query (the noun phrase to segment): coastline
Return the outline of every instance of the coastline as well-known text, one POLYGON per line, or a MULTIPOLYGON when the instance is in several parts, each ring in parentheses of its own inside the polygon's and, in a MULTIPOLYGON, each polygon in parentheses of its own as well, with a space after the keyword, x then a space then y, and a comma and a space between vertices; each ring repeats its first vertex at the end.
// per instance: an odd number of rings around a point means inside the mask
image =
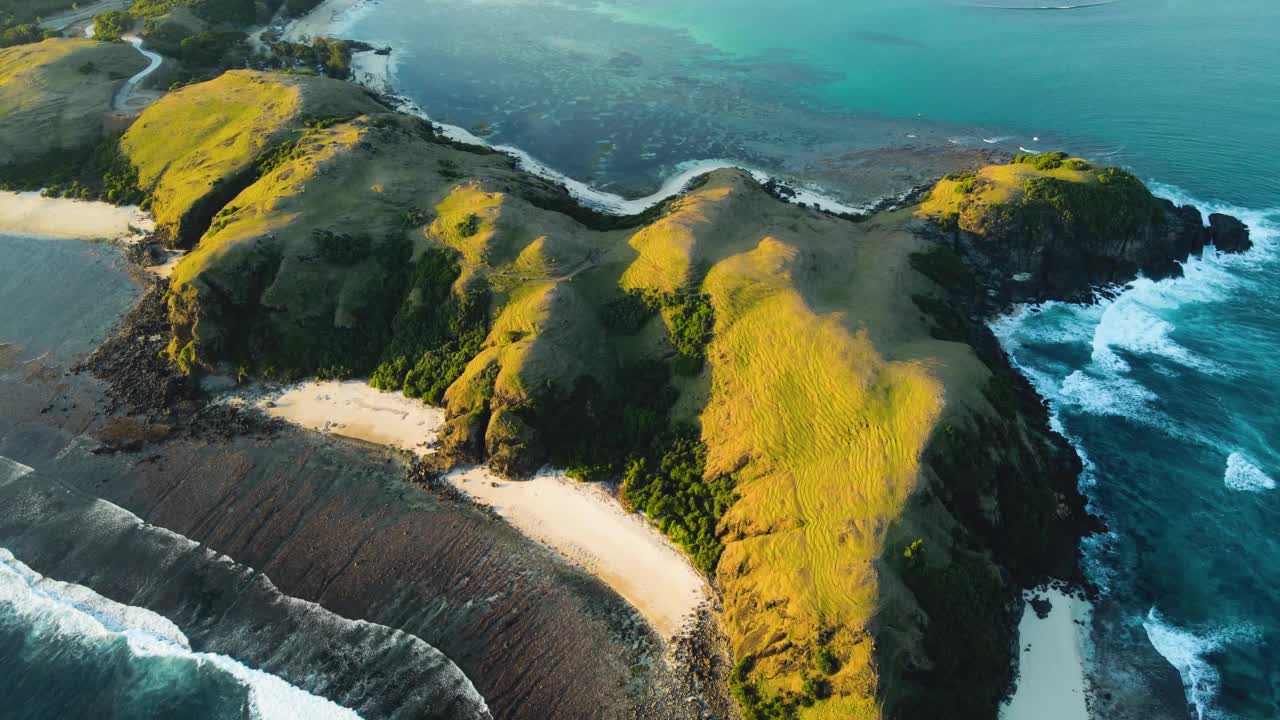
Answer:
MULTIPOLYGON (((161 537, 181 536, 261 573, 253 583, 205 574, 194 585, 176 578, 157 583, 150 538, 134 533, 108 540, 96 540, 98 514, 52 513, 46 520, 6 517, 0 540, 36 571, 79 584, 118 602, 147 607, 172 619, 198 645, 267 669, 282 660, 300 684, 332 699, 365 687, 385 709, 432 689, 425 664, 404 661, 401 652, 373 652, 396 690, 381 695, 346 666, 336 667, 306 650, 329 652, 348 637, 293 633, 282 619, 280 602, 257 602, 264 588, 354 621, 351 632, 367 637, 375 623, 420 638, 460 666, 496 716, 533 720, 549 709, 564 717, 636 716, 641 708, 662 708, 661 717, 694 718, 684 699, 698 690, 668 662, 669 650, 637 612, 601 582, 476 506, 414 485, 404 454, 367 443, 352 443, 281 423, 237 422, 234 409, 213 407, 196 417, 169 414, 144 433, 140 417, 115 414, 112 388, 149 383, 148 369, 74 374, 69 369, 115 327, 135 327, 137 291, 114 245, 82 243, 96 251, 86 256, 69 243, 17 238, 36 255, 34 282, 0 287, 5 301, 34 310, 15 319, 31 321, 5 330, 0 347, 0 454, 87 499, 98 498, 137 515, 161 537), (116 288, 129 294, 117 302, 67 269, 104 265, 116 288), (225 632, 208 617, 228 619, 227 607, 254 632, 225 632), (325 673, 342 679, 322 687, 313 683, 325 673), (299 652, 277 653, 286 641, 299 643, 299 652), (127 448, 114 443, 121 434, 138 440, 127 448), (57 312, 81 316, 65 323, 57 312)), ((125 337, 134 366, 153 347, 125 337)))
MULTIPOLYGON (((380 96, 392 105, 395 111, 415 115, 433 124, 442 136, 452 141, 488 148, 512 157, 521 170, 564 187, 573 198, 585 207, 611 215, 624 216, 638 215, 682 193, 690 182, 701 175, 720 169, 741 169, 763 185, 777 184, 784 189, 779 194, 784 200, 838 216, 862 216, 894 205, 914 192, 915 188, 905 190, 897 196, 884 197, 862 205, 851 205, 832 197, 816 186, 787 184, 764 171, 745 163, 724 159, 691 160, 680 163, 654 193, 644 197, 630 198, 600 190, 558 171, 518 147, 491 143, 464 128, 433 121, 426 110, 410 98, 396 93, 394 58, 389 56, 382 62, 369 58, 373 53, 353 53, 351 81, 380 96)), ((379 0, 326 0, 308 14, 289 23, 281 34, 284 39, 296 41, 304 37, 337 36, 348 30, 361 15, 375 7, 379 0)), ((375 40, 366 40, 374 44, 388 45, 375 40)))
POLYGON ((472 500, 487 505, 522 533, 551 547, 577 565, 600 578, 645 615, 664 640, 670 641, 689 628, 700 606, 710 598, 709 587, 682 552, 639 515, 625 511, 616 497, 598 485, 577 482, 556 471, 541 471, 529 480, 513 481, 500 477, 484 466, 456 470, 447 474, 444 479, 472 500))
POLYGON ((41 237, 89 240, 138 240, 154 229, 154 223, 149 214, 134 206, 116 206, 104 202, 42 197, 38 191, 20 192, 0 191, 0 233, 41 237))
POLYGON ((1093 609, 1089 601, 1054 587, 1044 587, 1024 592, 1025 605, 1018 629, 1019 662, 1017 683, 1013 695, 1001 709, 1000 720, 1090 720, 1089 701, 1089 639, 1086 631, 1090 627, 1093 609), (1043 602, 1049 603, 1047 613, 1041 617, 1044 606, 1037 608, 1043 602))
MULTIPOLYGON (((1029 596, 1047 595, 1054 608, 1045 619, 1040 619, 1028 602, 1018 628, 1020 678, 1014 693, 1000 711, 1000 720, 1091 720, 1086 699, 1089 669, 1083 648, 1089 644, 1088 632, 1091 604, 1049 587, 1023 593, 1029 596)), ((627 582, 601 570, 600 558, 581 542, 582 517, 570 508, 588 493, 606 495, 597 488, 573 487, 579 484, 551 472, 542 472, 531 481, 513 482, 494 476, 486 467, 452 471, 444 479, 472 499, 490 507, 522 533, 548 545, 601 578, 639 609, 667 639, 671 622, 655 620, 655 609, 637 596, 627 582)), ((466 129, 432 121, 428 112, 412 99, 396 93, 394 57, 367 51, 352 55, 352 81, 390 101, 395 110, 415 115, 431 122, 443 136, 452 141, 490 148, 512 157, 520 169, 564 187, 583 206, 612 215, 637 215, 683 192, 694 178, 725 167, 743 170, 762 185, 776 185, 780 182, 764 171, 725 159, 693 160, 682 163, 663 182, 659 190, 645 197, 630 198, 602 191, 559 172, 517 147, 491 143, 466 129)), ((378 0, 327 0, 312 13, 288 25, 284 36, 296 39, 304 35, 337 35, 349 29, 362 11, 367 11, 378 0)), ((783 187, 781 199, 838 216, 863 216, 899 205, 919 189, 863 206, 851 206, 828 196, 815 187, 783 187)))
MULTIPOLYGON (((687 629, 711 594, 708 585, 683 554, 642 517, 624 510, 616 497, 600 487, 576 482, 555 471, 542 471, 529 480, 511 481, 482 466, 456 469, 442 479, 477 504, 490 508, 522 534, 550 548, 570 563, 595 576, 628 601, 651 624, 664 641, 671 641, 687 629)), ((396 393, 384 393, 358 380, 340 382, 309 380, 251 400, 242 398, 234 402, 250 403, 265 413, 305 429, 373 445, 408 451, 420 458, 433 453, 437 436, 444 422, 444 411, 396 393)))
MULTIPOLYGON (((1019 629, 1021 649, 1031 644, 1032 650, 1018 653, 1023 657, 1023 678, 1009 708, 1000 715, 1007 720, 1030 718, 1073 720, 1088 717, 1087 707, 1081 710, 1075 702, 1076 695, 1084 693, 1087 669, 1080 645, 1085 639, 1080 623, 1074 621, 1087 616, 1079 601, 1049 591, 1054 607, 1048 619, 1040 620, 1026 607, 1019 629), (1019 697, 1029 695, 1037 698, 1038 707, 1019 704, 1019 697), (1045 708, 1052 708, 1056 713, 1045 715, 1045 708)), ((295 411, 290 420, 310 429, 382 445, 398 447, 420 455, 431 452, 426 441, 418 441, 430 420, 403 415, 391 422, 390 437, 383 436, 389 413, 400 413, 394 405, 365 407, 358 397, 339 387, 337 397, 326 395, 331 389, 309 387, 291 408, 275 400, 280 417, 295 411)), ((482 494, 490 497, 486 502, 524 534, 552 547, 576 564, 592 568, 593 559, 573 556, 581 549, 573 540, 549 540, 538 532, 553 536, 561 524, 573 525, 581 517, 570 512, 548 516, 540 506, 549 502, 537 497, 523 498, 526 489, 521 482, 519 499, 512 503, 510 489, 501 479, 483 474, 464 479, 457 473, 447 480, 477 501, 482 494)), ((652 196, 632 200, 598 191, 555 172, 514 147, 490 146, 515 158, 523 169, 567 187, 577 201, 603 211, 620 214, 638 213, 684 191, 689 180, 712 169, 742 166, 719 160, 687 163, 652 196)), ((382 93, 393 92, 394 62, 387 56, 361 52, 352 58, 354 81, 382 93)), ((549 473, 541 487, 556 492, 594 491, 599 489, 579 487, 549 473)), ((485 146, 485 141, 460 128, 438 125, 451 138, 485 146)), ((373 0, 346 0, 348 13, 371 6, 373 0)), ((352 17, 333 10, 328 23, 348 23, 352 17)), ((768 175, 748 170, 758 182, 768 182, 768 175)), ((635 605, 639 606, 629 594, 618 591, 635 605)), ((390 396, 412 405, 416 404, 400 396, 390 396)), ((50 235, 54 237, 82 237, 74 235, 50 235)), ((63 204, 79 201, 54 200, 63 204)))

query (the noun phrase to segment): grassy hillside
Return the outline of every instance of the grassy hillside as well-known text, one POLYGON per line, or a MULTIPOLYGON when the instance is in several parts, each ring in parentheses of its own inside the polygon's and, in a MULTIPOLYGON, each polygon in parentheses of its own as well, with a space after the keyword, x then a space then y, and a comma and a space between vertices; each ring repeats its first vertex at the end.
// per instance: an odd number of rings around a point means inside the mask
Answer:
POLYGON ((129 46, 86 40, 51 39, 0 50, 0 173, 10 182, 32 176, 37 182, 55 174, 61 165, 75 163, 103 139, 106 116, 111 112, 113 94, 124 80, 146 66, 146 60, 129 46))
POLYGON ((150 106, 124 135, 121 145, 125 155, 137 167, 140 187, 152 197, 151 206, 160 229, 175 245, 193 245, 214 213, 256 177, 255 162, 272 148, 297 139, 308 125, 383 109, 360 89, 352 85, 327 79, 233 70, 210 82, 176 91, 150 106))
POLYGON ((934 187, 919 209, 920 216, 957 226, 961 230, 981 236, 999 233, 1009 226, 1026 221, 1026 215, 1046 209, 1066 223, 1079 225, 1083 231, 1095 234, 1132 234, 1140 224, 1147 222, 1158 209, 1155 199, 1140 181, 1125 171, 1112 167, 1097 167, 1083 159, 1070 157, 1060 151, 1034 155, 1021 153, 1009 164, 987 166, 974 173, 947 176, 934 187))
MULTIPOLYGON (((236 73, 173 95, 130 146, 164 211, 204 202, 222 204, 172 278, 172 359, 186 369, 210 368, 243 375, 369 377, 373 385, 446 407, 440 462, 482 461, 517 476, 550 462, 583 479, 622 478, 622 501, 645 514, 715 580, 724 598, 723 622, 738 664, 730 681, 746 718, 802 718, 992 717, 1008 679, 1016 584, 1071 570, 1071 553, 1057 567, 1048 559, 1063 536, 1059 507, 1075 508, 1069 448, 1049 434, 1041 405, 1011 382, 1001 357, 956 311, 976 281, 909 230, 910 210, 854 224, 778 201, 741 171, 719 171, 703 177, 681 198, 643 218, 606 222, 574 207, 564 192, 520 172, 504 156, 453 145, 419 119, 376 113, 296 132, 308 91, 283 80, 236 73), (210 192, 225 177, 246 178, 233 195, 210 192), (293 138, 286 146, 249 140, 245 134, 293 138), (164 129, 161 117, 183 123, 183 132, 164 129)), ((945 210, 945 185, 925 213, 945 210)))

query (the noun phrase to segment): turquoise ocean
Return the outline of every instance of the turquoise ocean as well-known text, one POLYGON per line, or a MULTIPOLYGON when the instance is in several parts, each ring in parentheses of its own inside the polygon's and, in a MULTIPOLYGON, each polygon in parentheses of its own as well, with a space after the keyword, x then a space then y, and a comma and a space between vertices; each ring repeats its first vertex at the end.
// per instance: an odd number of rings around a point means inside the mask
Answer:
POLYGON ((636 195, 649 192, 693 160, 728 159, 818 186, 853 203, 879 191, 902 191, 919 177, 911 160, 977 150, 1064 150, 1132 169, 1162 195, 1212 211, 1232 212, 1250 225, 1256 248, 1243 256, 1193 258, 1183 279, 1155 283, 1140 278, 1117 296, 1089 306, 1054 304, 1020 310, 993 325, 1010 355, 1053 406, 1055 421, 1087 461, 1081 486, 1110 529, 1083 547, 1088 573, 1101 590, 1091 634, 1097 717, 1271 720, 1280 716, 1280 365, 1280 3, 1270 0, 1121 0, 1091 3, 1068 0, 500 0, 448 3, 425 0, 376 0, 347 17, 345 35, 393 45, 395 87, 436 118, 522 149, 548 166, 601 188, 636 195))

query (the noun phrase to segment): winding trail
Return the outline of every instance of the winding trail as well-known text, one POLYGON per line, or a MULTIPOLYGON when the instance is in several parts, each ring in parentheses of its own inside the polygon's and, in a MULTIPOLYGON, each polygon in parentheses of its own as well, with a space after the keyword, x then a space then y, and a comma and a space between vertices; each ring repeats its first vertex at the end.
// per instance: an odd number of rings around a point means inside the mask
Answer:
POLYGON ((149 65, 144 69, 127 80, 116 94, 113 103, 113 111, 127 113, 141 110, 148 102, 139 103, 138 100, 147 100, 138 96, 138 88, 141 82, 159 68, 163 61, 163 57, 157 53, 142 48, 142 40, 139 36, 130 35, 123 38, 139 52, 149 60, 149 65))

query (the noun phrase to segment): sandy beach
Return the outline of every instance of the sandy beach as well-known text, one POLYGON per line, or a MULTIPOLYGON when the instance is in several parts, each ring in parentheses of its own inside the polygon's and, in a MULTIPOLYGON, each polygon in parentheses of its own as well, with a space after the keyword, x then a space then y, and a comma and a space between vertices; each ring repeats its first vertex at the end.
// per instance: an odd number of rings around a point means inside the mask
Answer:
MULTIPOLYGON (((634 606, 665 639, 676 635, 708 595, 708 585, 683 554, 641 516, 626 512, 615 497, 599 486, 579 483, 551 470, 526 481, 507 481, 483 466, 452 471, 445 479, 472 498, 491 507, 520 532, 552 548, 573 563, 598 577, 634 606)), ((330 382, 310 381, 291 386, 282 392, 257 399, 255 404, 270 415, 309 429, 376 444, 399 448, 423 455, 432 452, 435 438, 444 421, 443 411, 401 395, 381 392, 360 381, 330 382)))
POLYGON ((1054 589, 1040 588, 1027 594, 1027 598, 1038 597, 1047 598, 1052 606, 1047 618, 1040 619, 1029 601, 1019 625, 1020 666, 1016 693, 1003 708, 1000 715, 1001 720, 1090 720, 1086 697, 1084 633, 1093 609, 1088 601, 1072 597, 1054 589))
POLYGON ((306 38, 337 36, 355 19, 357 13, 361 12, 374 1, 372 0, 326 0, 307 14, 289 23, 283 34, 283 39, 293 42, 306 38))
POLYGON ((0 192, 0 232, 47 237, 95 240, 118 240, 131 238, 154 229, 154 223, 148 214, 134 206, 116 206, 107 203, 42 197, 39 192, 0 192))
POLYGON ((444 421, 443 411, 397 393, 383 393, 360 381, 310 381, 291 386, 282 393, 262 398, 256 404, 270 415, 309 429, 380 445, 403 449, 421 455, 431 452, 430 445, 444 421))
POLYGON ((665 639, 675 637, 707 596, 707 584, 681 553, 639 515, 626 512, 614 497, 597 485, 580 483, 553 471, 542 472, 529 481, 511 481, 500 478, 485 467, 454 471, 445 478, 454 486, 476 500, 486 504, 523 533, 546 544, 601 579, 636 607, 665 639))
POLYGON ((394 92, 394 87, 392 82, 391 55, 387 54, 380 54, 374 51, 363 51, 352 54, 351 64, 352 80, 376 93, 383 94, 389 94, 394 92))

